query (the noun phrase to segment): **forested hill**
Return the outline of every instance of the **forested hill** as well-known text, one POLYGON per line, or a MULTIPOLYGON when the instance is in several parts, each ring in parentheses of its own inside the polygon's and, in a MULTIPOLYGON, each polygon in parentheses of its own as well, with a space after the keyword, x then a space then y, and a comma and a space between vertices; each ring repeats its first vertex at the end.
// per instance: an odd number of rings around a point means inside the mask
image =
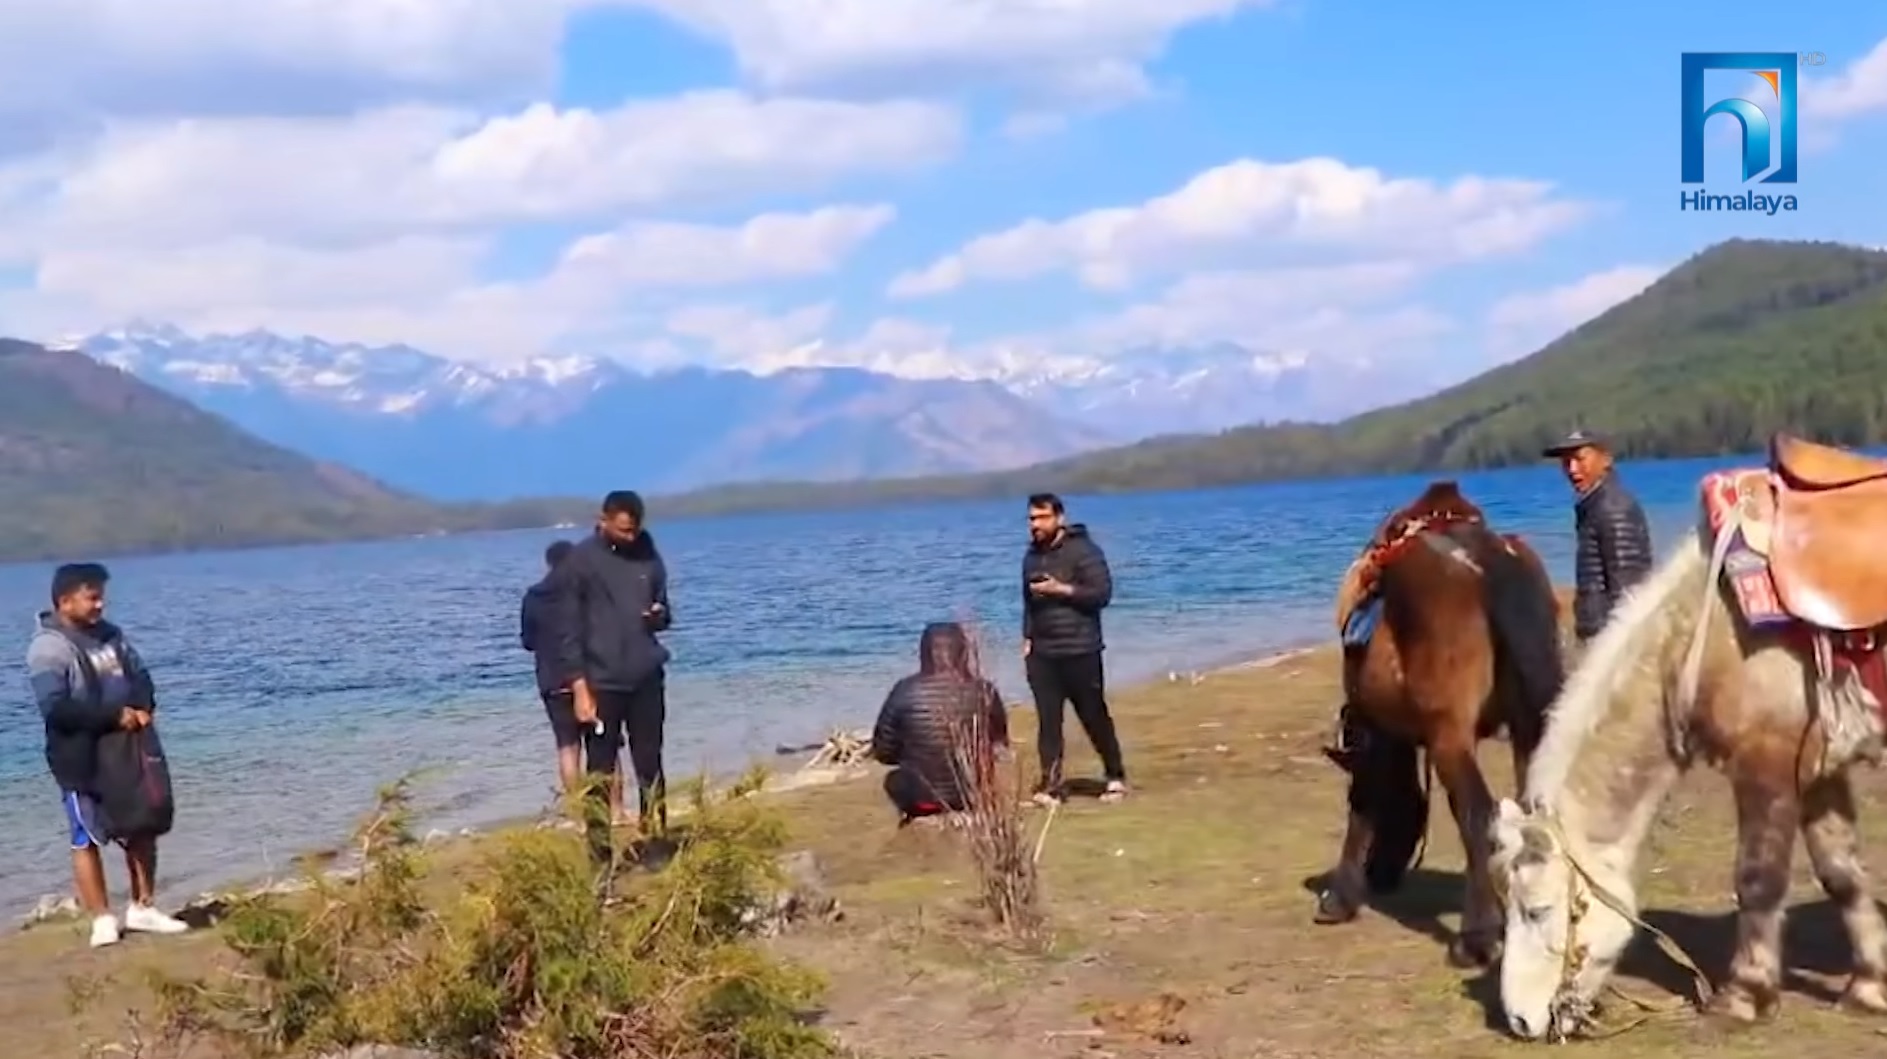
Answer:
POLYGON ((696 512, 831 507, 904 500, 1018 495, 1040 487, 1068 492, 1116 492, 1220 486, 1276 479, 1493 467, 1538 461, 1540 449, 1575 426, 1604 432, 1630 457, 1695 456, 1759 450, 1771 432, 1784 428, 1843 445, 1879 444, 1887 436, 1887 253, 1842 244, 1736 240, 1715 245, 1669 272, 1648 289, 1531 355, 1424 398, 1329 425, 1289 424, 1240 428, 1215 435, 1158 439, 1004 473, 831 485, 778 484, 728 487, 664 499, 665 512, 696 512))
POLYGON ((586 505, 527 502, 503 506, 439 505, 395 491, 363 475, 267 444, 217 417, 75 352, 52 351, 26 342, 0 339, 0 505, 0 560, 79 556, 333 540, 482 528, 541 526, 588 509, 586 505))

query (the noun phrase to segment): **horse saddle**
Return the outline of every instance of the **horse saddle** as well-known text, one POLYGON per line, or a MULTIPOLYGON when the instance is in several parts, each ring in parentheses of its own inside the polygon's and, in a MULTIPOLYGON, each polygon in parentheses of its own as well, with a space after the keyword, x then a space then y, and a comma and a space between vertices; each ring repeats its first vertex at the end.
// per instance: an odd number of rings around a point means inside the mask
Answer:
POLYGON ((1814 626, 1834 631, 1857 631, 1887 625, 1887 460, 1778 433, 1770 445, 1769 470, 1774 492, 1774 519, 1768 542, 1768 562, 1778 600, 1792 615, 1814 626))

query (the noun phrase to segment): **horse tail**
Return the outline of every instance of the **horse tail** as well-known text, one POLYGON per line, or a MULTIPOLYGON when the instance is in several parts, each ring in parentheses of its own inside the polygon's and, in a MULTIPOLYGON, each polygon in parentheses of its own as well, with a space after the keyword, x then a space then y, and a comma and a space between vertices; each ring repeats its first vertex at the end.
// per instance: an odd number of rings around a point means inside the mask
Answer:
POLYGON ((1530 755, 1543 737, 1548 709, 1558 696, 1565 679, 1558 606, 1551 580, 1537 554, 1517 536, 1505 535, 1489 543, 1477 558, 1484 570, 1483 584, 1484 604, 1500 665, 1507 667, 1522 691, 1523 703, 1505 719, 1515 747, 1530 755))

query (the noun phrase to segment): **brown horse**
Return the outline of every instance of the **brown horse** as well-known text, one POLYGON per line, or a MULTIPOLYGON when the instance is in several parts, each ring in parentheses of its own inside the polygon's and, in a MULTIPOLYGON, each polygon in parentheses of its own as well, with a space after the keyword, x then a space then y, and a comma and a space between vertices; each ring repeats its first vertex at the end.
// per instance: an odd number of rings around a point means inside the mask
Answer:
POLYGON ((1489 838, 1495 802, 1475 757, 1478 742, 1506 729, 1522 777, 1543 730, 1546 710, 1563 682, 1558 606, 1550 578, 1536 553, 1516 536, 1496 534, 1452 481, 1437 481, 1412 504, 1388 517, 1347 575, 1339 600, 1338 622, 1344 633, 1344 687, 1348 728, 1361 739, 1333 757, 1351 773, 1348 825, 1338 863, 1318 900, 1315 921, 1328 924, 1354 920, 1369 892, 1388 893, 1399 887, 1427 827, 1428 809, 1417 753, 1423 750, 1445 789, 1469 859, 1463 925, 1449 956, 1459 966, 1487 965, 1496 960, 1503 926, 1488 876, 1489 838))

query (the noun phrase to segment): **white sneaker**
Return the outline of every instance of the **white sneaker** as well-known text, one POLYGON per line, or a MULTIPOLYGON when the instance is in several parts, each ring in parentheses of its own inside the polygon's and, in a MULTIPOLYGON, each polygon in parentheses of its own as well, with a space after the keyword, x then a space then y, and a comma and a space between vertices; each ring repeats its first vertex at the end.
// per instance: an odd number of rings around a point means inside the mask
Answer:
POLYGON ((146 933, 171 935, 187 932, 190 928, 187 924, 158 910, 152 906, 134 903, 127 906, 124 921, 124 928, 130 931, 146 933))
POLYGON ((121 940, 120 924, 117 918, 109 914, 96 916, 93 920, 90 937, 90 947, 101 948, 116 944, 121 940))

